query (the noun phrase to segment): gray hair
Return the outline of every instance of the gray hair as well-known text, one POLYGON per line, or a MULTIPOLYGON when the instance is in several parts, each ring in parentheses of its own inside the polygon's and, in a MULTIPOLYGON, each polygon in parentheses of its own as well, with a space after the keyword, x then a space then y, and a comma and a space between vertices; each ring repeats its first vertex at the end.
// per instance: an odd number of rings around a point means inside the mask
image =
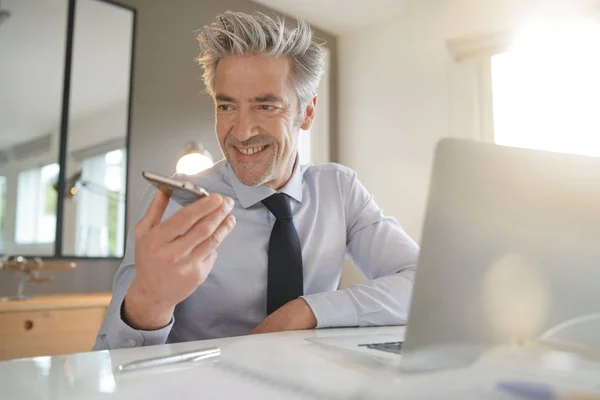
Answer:
POLYGON ((301 115, 304 108, 316 94, 324 68, 324 51, 320 44, 313 41, 313 34, 309 25, 301 20, 297 20, 297 25, 290 27, 283 19, 278 16, 271 18, 263 13, 249 14, 228 11, 216 18, 216 21, 200 30, 198 37, 201 49, 201 53, 197 60, 204 70, 203 77, 208 93, 214 96, 215 72, 219 60, 230 55, 240 56, 248 54, 261 54, 274 57, 282 56, 287 57, 292 61, 292 71, 301 115))

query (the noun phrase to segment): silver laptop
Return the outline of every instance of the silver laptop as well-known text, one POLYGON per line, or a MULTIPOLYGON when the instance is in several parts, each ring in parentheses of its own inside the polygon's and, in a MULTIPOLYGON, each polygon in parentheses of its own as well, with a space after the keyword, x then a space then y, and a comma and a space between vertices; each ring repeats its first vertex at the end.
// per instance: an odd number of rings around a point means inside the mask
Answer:
MULTIPOLYGON (((444 139, 437 145, 421 245, 421 250, 405 339, 402 346, 403 358, 412 352, 427 354, 427 350, 476 348, 504 344, 515 344, 538 338, 563 324, 582 316, 600 312, 600 158, 570 155, 507 147, 456 139, 444 139)), ((358 343, 369 339, 356 337, 358 343)))

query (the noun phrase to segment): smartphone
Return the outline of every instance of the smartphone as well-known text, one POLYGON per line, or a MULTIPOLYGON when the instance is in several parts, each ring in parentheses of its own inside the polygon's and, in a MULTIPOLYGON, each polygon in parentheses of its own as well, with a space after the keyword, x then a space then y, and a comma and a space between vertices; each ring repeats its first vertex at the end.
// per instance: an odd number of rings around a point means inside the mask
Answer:
POLYGON ((173 190, 178 189, 192 194, 200 198, 210 194, 204 189, 188 181, 182 181, 145 171, 143 171, 142 175, 148 182, 156 187, 169 197, 172 197, 173 190))

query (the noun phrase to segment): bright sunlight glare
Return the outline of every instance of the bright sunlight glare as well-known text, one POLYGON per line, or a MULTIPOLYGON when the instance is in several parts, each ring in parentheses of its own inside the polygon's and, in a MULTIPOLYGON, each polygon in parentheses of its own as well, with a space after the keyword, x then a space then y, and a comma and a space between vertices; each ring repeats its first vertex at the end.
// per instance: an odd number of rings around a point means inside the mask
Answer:
POLYGON ((200 172, 213 166, 213 161, 207 156, 203 154, 197 153, 191 153, 181 157, 176 166, 176 172, 180 174, 190 175, 194 175, 200 173, 200 172))
POLYGON ((509 51, 492 57, 492 78, 494 125, 494 133, 496 144, 594 156, 600 156, 600 50, 600 23, 593 20, 580 19, 565 21, 536 21, 520 32, 509 51))

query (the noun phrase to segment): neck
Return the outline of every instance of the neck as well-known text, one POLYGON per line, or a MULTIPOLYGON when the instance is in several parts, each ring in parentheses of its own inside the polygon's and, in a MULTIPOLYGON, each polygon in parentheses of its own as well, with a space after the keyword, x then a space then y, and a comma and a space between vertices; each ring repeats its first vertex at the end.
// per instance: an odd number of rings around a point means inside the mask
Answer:
POLYGON ((275 190, 279 190, 287 184, 291 178, 296 164, 297 156, 297 152, 295 152, 293 156, 289 159, 281 176, 264 184, 275 190))

